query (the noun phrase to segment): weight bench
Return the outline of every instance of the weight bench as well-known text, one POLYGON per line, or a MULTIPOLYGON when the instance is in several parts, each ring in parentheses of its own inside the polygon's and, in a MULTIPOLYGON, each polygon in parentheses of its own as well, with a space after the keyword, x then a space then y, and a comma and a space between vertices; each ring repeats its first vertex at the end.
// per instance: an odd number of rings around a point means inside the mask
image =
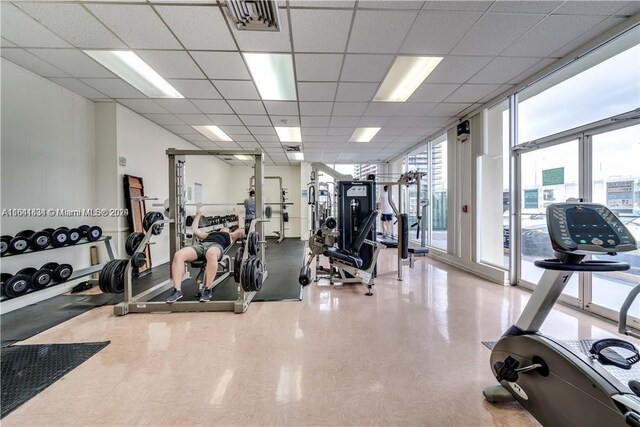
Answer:
POLYGON ((333 266, 338 270, 340 277, 339 282, 344 283, 361 283, 366 285, 368 290, 367 295, 373 295, 371 291, 374 280, 374 272, 380 250, 386 246, 366 238, 375 224, 379 211, 372 211, 365 219, 361 228, 357 233, 349 250, 332 247, 328 247, 324 250, 323 255, 328 257, 331 265, 330 272, 330 283, 333 284, 334 270, 333 266), (366 269, 362 270, 363 261, 359 254, 361 247, 365 243, 375 247, 370 265, 366 269), (349 274, 353 277, 347 277, 345 273, 349 274))
MULTIPOLYGON (((212 289, 229 276, 230 270, 230 258, 227 254, 228 252, 234 245, 233 243, 225 248, 222 253, 222 257, 220 261, 218 261, 219 267, 217 272, 217 276, 222 276, 213 281, 212 289)), ((199 270, 195 280, 198 285, 199 293, 195 296, 199 298, 199 297, 206 281, 206 273, 205 273, 207 262, 206 260, 197 260, 190 263, 191 267, 199 270), (200 280, 201 276, 203 280, 200 280)))
POLYGON ((425 257, 429 252, 429 248, 415 247, 410 247, 409 249, 408 247, 409 259, 409 264, 410 268, 414 267, 415 258, 421 257, 425 257))

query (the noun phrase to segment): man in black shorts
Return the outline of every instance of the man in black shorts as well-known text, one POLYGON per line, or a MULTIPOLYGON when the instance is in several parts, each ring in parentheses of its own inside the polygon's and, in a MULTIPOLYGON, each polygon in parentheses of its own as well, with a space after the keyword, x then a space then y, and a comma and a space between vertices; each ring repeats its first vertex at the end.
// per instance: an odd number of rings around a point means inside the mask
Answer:
POLYGON ((210 301, 212 294, 212 286, 215 279, 218 267, 218 263, 222 258, 224 249, 233 244, 237 239, 242 238, 245 234, 244 230, 240 228, 232 232, 227 228, 222 228, 221 230, 208 233, 203 231, 198 228, 202 214, 199 205, 192 226, 193 233, 200 241, 191 246, 183 248, 175 253, 171 268, 171 276, 173 281, 174 287, 166 302, 171 304, 177 301, 183 297, 181 289, 181 282, 185 272, 185 263, 192 262, 198 260, 206 260, 207 262, 205 273, 205 287, 203 290, 199 301, 202 302, 210 301))

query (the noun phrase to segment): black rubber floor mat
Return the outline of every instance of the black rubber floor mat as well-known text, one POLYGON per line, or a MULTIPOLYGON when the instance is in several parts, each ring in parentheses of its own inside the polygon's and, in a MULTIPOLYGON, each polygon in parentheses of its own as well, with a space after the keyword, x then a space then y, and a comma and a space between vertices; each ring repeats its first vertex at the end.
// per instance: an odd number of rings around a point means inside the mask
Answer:
POLYGON ((97 342, 93 343, 57 344, 31 345, 15 345, 1 348, 1 376, 0 380, 1 396, 1 408, 0 419, 4 417, 75 368, 108 345, 110 342, 97 342))

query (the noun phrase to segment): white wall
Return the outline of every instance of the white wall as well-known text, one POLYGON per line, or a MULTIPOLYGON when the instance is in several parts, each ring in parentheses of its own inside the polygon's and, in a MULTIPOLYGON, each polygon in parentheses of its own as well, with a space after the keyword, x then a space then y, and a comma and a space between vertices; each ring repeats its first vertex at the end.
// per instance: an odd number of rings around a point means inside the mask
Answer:
MULTIPOLYGON (((1 95, 1 209, 47 209, 51 208, 82 209, 95 207, 95 182, 94 171, 96 158, 95 141, 94 103, 79 96, 2 58, 1 95)), ((76 269, 90 265, 89 245, 60 249, 2 259, 2 272, 13 273, 24 267, 38 267, 47 262, 68 262, 76 269)), ((13 235, 24 229, 40 230, 49 227, 56 228, 60 226, 72 227, 91 222, 91 218, 54 216, 47 213, 47 216, 33 216, 15 217, 3 215, 0 220, 1 234, 13 235)))
MULTIPOLYGON (((282 176, 282 187, 287 191, 287 202, 295 203, 286 207, 289 214, 289 222, 285 224, 285 237, 290 238, 301 238, 301 177, 300 166, 297 165, 293 166, 264 166, 264 176, 282 176)), ((242 202, 248 195, 249 182, 250 176, 253 176, 253 168, 248 166, 236 166, 232 168, 232 175, 230 188, 232 188, 236 203, 242 202)), ((264 180, 264 199, 265 203, 279 203, 277 180, 264 180)), ((280 212, 280 207, 271 205, 274 212, 270 222, 265 225, 266 235, 271 236, 280 229, 279 220, 280 212)), ((241 211, 245 210, 241 207, 241 211)))

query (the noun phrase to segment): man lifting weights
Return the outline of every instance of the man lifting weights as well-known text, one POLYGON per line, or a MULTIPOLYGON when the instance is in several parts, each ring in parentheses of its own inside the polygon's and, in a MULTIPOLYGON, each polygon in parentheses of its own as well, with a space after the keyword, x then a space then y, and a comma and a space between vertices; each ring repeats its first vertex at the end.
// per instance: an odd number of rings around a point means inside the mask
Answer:
POLYGON ((172 292, 166 300, 169 304, 174 303, 185 296, 181 290, 181 282, 185 272, 185 263, 192 262, 198 260, 207 262, 205 273, 206 278, 205 285, 199 300, 201 302, 210 301, 212 296, 212 286, 215 279, 218 267, 218 263, 222 258, 224 250, 231 245, 238 239, 244 237, 245 233, 244 229, 240 228, 232 232, 226 227, 219 230, 208 233, 198 228, 202 216, 201 209, 202 205, 198 205, 192 226, 192 230, 195 237, 199 239, 198 243, 181 249, 174 254, 171 270, 171 275, 174 286, 172 292))

